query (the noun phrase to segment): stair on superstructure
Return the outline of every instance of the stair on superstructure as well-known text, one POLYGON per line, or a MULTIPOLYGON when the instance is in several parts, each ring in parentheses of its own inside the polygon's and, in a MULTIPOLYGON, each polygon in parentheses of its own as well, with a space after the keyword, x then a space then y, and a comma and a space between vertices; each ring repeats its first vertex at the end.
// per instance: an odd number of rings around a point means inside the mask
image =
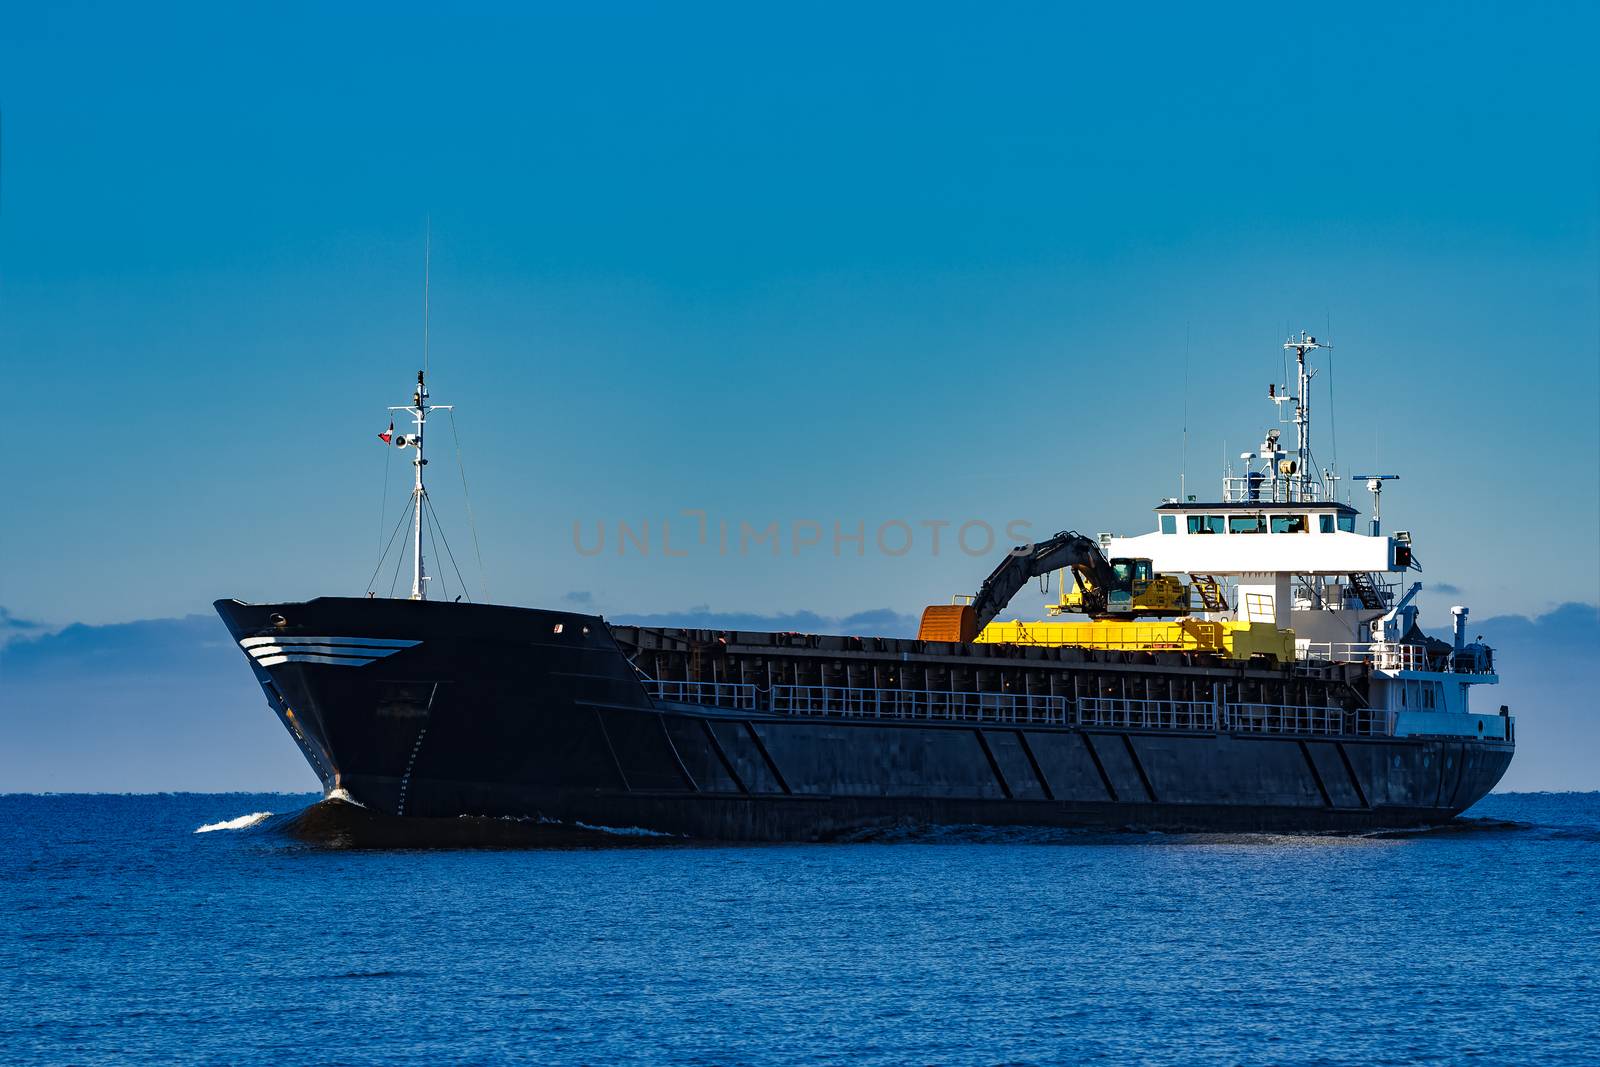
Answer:
POLYGON ((1364 572, 1354 572, 1349 575, 1349 587, 1365 609, 1385 610, 1388 606, 1388 599, 1384 591, 1375 583, 1371 574, 1364 572))
POLYGON ((1226 600, 1221 582, 1212 575, 1191 574, 1191 586, 1199 600, 1202 610, 1208 612, 1226 612, 1230 610, 1226 600))

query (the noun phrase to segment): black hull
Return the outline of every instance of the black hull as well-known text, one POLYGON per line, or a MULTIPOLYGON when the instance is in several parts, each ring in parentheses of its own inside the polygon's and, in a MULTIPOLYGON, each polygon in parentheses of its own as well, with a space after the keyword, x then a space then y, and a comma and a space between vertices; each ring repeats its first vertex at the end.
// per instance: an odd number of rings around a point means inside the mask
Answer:
POLYGON ((1485 795, 1502 777, 1515 749, 1508 743, 1462 739, 1240 734, 1214 730, 1123 730, 1040 724, 943 722, 795 716, 654 701, 605 622, 600 617, 531 609, 387 600, 324 598, 301 604, 249 605, 220 600, 216 606, 236 641, 374 641, 383 649, 250 661, 271 703, 329 792, 339 790, 375 812, 412 817, 507 816, 730 840, 818 840, 900 825, 959 824, 1251 831, 1335 831, 1408 826, 1446 821, 1485 795))

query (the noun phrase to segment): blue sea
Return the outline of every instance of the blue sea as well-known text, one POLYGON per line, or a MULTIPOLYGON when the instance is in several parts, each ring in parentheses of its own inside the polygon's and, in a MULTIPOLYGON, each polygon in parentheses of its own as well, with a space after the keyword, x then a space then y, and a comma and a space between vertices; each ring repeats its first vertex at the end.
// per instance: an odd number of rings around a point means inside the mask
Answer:
POLYGON ((822 846, 708 846, 631 834, 598 834, 556 845, 396 850, 359 847, 337 833, 307 836, 309 797, 281 795, 0 796, 0 1059, 21 1063, 96 1063, 1003 1064, 1594 1064, 1600 1057, 1600 794, 1496 794, 1448 828, 1351 836, 1097 834, 953 827, 822 846))

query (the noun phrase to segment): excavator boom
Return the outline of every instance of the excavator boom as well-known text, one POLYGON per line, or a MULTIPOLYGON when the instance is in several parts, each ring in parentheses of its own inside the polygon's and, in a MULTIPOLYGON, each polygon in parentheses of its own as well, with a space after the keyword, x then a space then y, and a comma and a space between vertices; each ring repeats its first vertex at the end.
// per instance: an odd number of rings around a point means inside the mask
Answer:
POLYGON ((923 640, 971 642, 1010 602, 1032 578, 1070 567, 1103 611, 1106 592, 1115 582, 1114 572, 1094 540, 1072 531, 1062 531, 1047 540, 1013 549, 985 580, 971 604, 936 605, 925 609, 918 635, 923 640))
POLYGON ((1073 531, 1063 531, 1042 542, 1013 549, 984 581, 973 602, 975 624, 979 631, 1002 612, 1018 592, 1034 578, 1067 568, 1086 576, 1103 602, 1106 591, 1114 582, 1113 570, 1094 540, 1073 531))

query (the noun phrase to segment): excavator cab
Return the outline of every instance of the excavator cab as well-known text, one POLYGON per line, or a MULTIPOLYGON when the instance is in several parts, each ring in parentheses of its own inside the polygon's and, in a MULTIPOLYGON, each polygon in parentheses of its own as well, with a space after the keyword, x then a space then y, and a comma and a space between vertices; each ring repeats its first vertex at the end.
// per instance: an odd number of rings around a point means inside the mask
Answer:
POLYGON ((1110 562, 1117 581, 1116 588, 1132 591, 1136 582, 1146 586, 1153 578, 1152 562, 1148 559, 1136 558, 1112 558, 1110 562))
POLYGON ((1189 588, 1173 576, 1156 574, 1151 560, 1146 558, 1114 558, 1110 560, 1110 580, 1107 589, 1096 589, 1092 576, 1074 568, 1076 586, 1069 592, 1064 591, 1059 603, 1051 608, 1051 615, 1072 612, 1091 614, 1097 617, 1114 616, 1179 615, 1189 613, 1189 588))
POLYGON ((1109 561, 1115 578, 1113 585, 1107 592, 1107 610, 1114 614, 1133 614, 1133 603, 1146 591, 1152 579, 1153 567, 1149 559, 1114 558, 1109 561))

